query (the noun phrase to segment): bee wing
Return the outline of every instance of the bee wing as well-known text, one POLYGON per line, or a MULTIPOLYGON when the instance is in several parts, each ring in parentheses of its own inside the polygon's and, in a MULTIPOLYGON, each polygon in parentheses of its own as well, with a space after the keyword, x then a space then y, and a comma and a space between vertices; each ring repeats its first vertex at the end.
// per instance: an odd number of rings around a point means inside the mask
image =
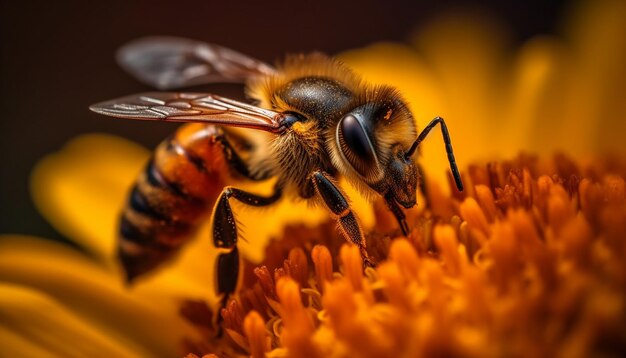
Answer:
POLYGON ((240 83, 253 76, 273 74, 275 70, 269 65, 230 49, 216 45, 183 38, 171 37, 145 37, 130 42, 118 50, 117 61, 124 69, 141 81, 158 89, 165 90, 203 84, 219 82, 231 82, 240 83))
POLYGON ((114 117, 143 120, 154 120, 178 122, 198 122, 257 129, 280 134, 284 129, 283 120, 286 115, 208 93, 155 92, 137 94, 95 104, 89 107, 94 112, 114 117))

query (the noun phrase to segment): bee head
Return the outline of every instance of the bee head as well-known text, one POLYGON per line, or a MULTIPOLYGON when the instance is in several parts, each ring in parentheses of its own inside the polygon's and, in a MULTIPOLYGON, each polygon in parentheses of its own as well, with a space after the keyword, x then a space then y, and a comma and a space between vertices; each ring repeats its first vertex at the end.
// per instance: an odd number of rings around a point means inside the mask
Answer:
POLYGON ((352 110, 345 114, 339 121, 335 129, 332 146, 334 150, 333 160, 341 172, 360 188, 367 187, 383 195, 391 192, 400 205, 408 208, 414 206, 416 201, 416 189, 418 178, 417 169, 411 158, 406 155, 416 135, 414 120, 410 112, 395 90, 385 87, 368 93, 368 97, 352 110))

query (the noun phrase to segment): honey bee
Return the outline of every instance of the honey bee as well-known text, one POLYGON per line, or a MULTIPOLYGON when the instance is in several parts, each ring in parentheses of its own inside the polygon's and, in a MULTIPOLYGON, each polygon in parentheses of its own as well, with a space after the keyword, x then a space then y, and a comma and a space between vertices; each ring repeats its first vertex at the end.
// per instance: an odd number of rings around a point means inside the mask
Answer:
POLYGON ((181 122, 195 122, 180 127, 175 134, 161 143, 132 189, 120 222, 118 252, 129 281, 159 265, 177 252, 212 206, 211 232, 214 246, 222 251, 217 260, 217 292, 223 296, 223 304, 235 290, 239 274, 238 231, 236 216, 230 205, 233 199, 250 206, 268 206, 286 194, 312 200, 327 208, 347 241, 358 246, 365 266, 375 265, 367 253, 363 230, 344 192, 337 183, 339 177, 344 177, 360 191, 369 196, 381 195, 406 236, 409 231, 402 208, 414 207, 420 176, 414 155, 420 144, 435 126, 440 125, 452 174, 459 192, 463 189, 446 124, 441 117, 434 118, 418 135, 415 121, 400 93, 394 87, 368 84, 338 60, 319 53, 289 56, 276 68, 224 47, 180 38, 152 37, 137 40, 121 48, 117 59, 123 67, 140 80, 161 90, 218 82, 240 82, 246 84, 246 92, 253 105, 207 93, 169 92, 142 93, 95 104, 89 108, 94 112, 120 118, 181 122), (255 180, 277 177, 273 195, 260 196, 225 184, 220 172, 223 166, 233 175, 255 180), (269 140, 255 144, 232 129, 238 127, 265 132, 269 140))

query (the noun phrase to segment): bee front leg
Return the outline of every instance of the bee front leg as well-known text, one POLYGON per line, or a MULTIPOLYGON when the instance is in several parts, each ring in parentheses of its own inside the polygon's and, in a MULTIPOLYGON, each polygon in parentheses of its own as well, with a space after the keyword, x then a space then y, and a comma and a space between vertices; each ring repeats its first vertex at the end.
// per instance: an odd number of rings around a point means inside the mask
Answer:
POLYGON ((368 254, 366 248, 366 242, 361 228, 355 215, 351 209, 344 195, 332 181, 328 175, 320 171, 316 171, 310 177, 316 192, 322 199, 326 206, 330 211, 337 222, 342 233, 347 241, 358 246, 360 251, 364 267, 371 267, 375 266, 368 254))
POLYGON ((232 170, 238 174, 250 180, 259 181, 268 179, 272 172, 268 171, 264 171, 260 173, 255 173, 251 172, 249 166, 241 157, 230 141, 235 140, 245 147, 249 149, 254 147, 245 139, 230 133, 225 132, 223 128, 219 128, 220 134, 215 135, 212 140, 221 144, 224 156, 225 159, 232 170))
MULTIPOLYGON (((238 232, 235 218, 229 200, 233 198, 245 204, 258 207, 270 205, 278 200, 282 194, 282 189, 280 185, 277 185, 273 194, 268 197, 259 196, 233 187, 226 187, 222 192, 217 202, 213 211, 212 229, 213 242, 217 248, 230 250, 218 256, 216 269, 217 275, 217 292, 224 296, 221 303, 222 309, 226 305, 230 296, 236 290, 239 273, 239 255, 237 247, 238 232)), ((221 315, 218 315, 218 321, 221 320, 221 315)))
POLYGON ((408 236, 409 230, 408 225, 406 221, 406 216, 401 208, 394 199, 390 191, 384 198, 388 208, 395 217, 401 229, 404 236, 408 236))

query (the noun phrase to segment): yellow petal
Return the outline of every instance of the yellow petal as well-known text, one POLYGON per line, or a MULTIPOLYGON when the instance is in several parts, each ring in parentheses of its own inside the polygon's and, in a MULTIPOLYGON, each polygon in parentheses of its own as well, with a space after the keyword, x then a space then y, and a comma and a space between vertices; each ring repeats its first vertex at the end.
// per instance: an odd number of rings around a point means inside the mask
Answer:
POLYGON ((97 356, 121 357, 142 356, 150 351, 126 345, 104 334, 67 309, 50 297, 34 289, 0 282, 0 339, 2 343, 2 355, 9 357, 22 357, 97 356))
MULTIPOLYGON (((178 302, 173 298, 155 290, 148 294, 126 288, 119 279, 78 251, 59 243, 23 236, 0 236, 0 281, 14 285, 25 286, 35 289, 55 301, 70 313, 122 346, 149 352, 148 356, 163 355, 173 356, 181 354, 180 345, 184 337, 197 338, 197 332, 178 315, 178 302)), ((26 321, 35 317, 24 317, 26 321)))
POLYGON ((614 151, 618 154, 626 155, 626 148, 623 144, 623 133, 626 133, 626 102, 623 97, 626 92, 626 35, 626 2, 617 0, 579 2, 565 29, 571 44, 571 56, 575 67, 565 74, 567 91, 563 95, 565 102, 563 107, 562 124, 571 134, 559 136, 562 144, 572 152, 586 154, 592 149, 596 152, 614 151), (583 152, 577 145, 572 146, 569 142, 569 138, 585 138, 589 148, 583 152))
MULTIPOLYGON (((514 66, 514 72, 510 84, 510 97, 506 102, 506 109, 509 113, 506 117, 506 125, 499 128, 500 136, 508 140, 506 151, 500 155, 512 156, 520 149, 548 155, 560 147, 560 143, 555 138, 560 138, 564 129, 562 121, 563 91, 563 84, 567 81, 562 75, 570 65, 567 61, 566 53, 560 42, 553 38, 545 37, 539 37, 529 41, 520 48, 514 66)), ((584 138, 576 138, 579 144, 584 138)), ((575 139, 568 136, 567 141, 571 141, 575 139)))
MULTIPOLYGON (((516 154, 519 148, 513 148, 509 143, 513 138, 500 135, 501 131, 508 126, 507 117, 501 114, 509 112, 505 106, 508 90, 509 77, 507 71, 506 32, 491 19, 476 13, 451 13, 442 16, 423 28, 414 36, 414 43, 435 77, 435 82, 430 91, 439 91, 441 98, 436 114, 445 118, 451 134, 457 160, 461 167, 470 160, 483 159, 487 156, 502 155, 516 154)), ((428 138, 429 142, 435 141, 438 147, 423 153, 428 161, 432 155, 438 158, 439 168, 436 163, 428 164, 440 171, 445 170, 446 161, 439 154, 444 148, 440 138, 428 138)), ((430 136, 439 137, 436 133, 430 136)))
POLYGON ((113 136, 102 134, 89 134, 75 138, 59 151, 42 159, 34 169, 32 176, 31 189, 35 203, 39 210, 57 230, 91 252, 102 258, 112 259, 115 249, 115 241, 118 217, 128 190, 148 158, 148 151, 141 147, 128 141, 113 136))

